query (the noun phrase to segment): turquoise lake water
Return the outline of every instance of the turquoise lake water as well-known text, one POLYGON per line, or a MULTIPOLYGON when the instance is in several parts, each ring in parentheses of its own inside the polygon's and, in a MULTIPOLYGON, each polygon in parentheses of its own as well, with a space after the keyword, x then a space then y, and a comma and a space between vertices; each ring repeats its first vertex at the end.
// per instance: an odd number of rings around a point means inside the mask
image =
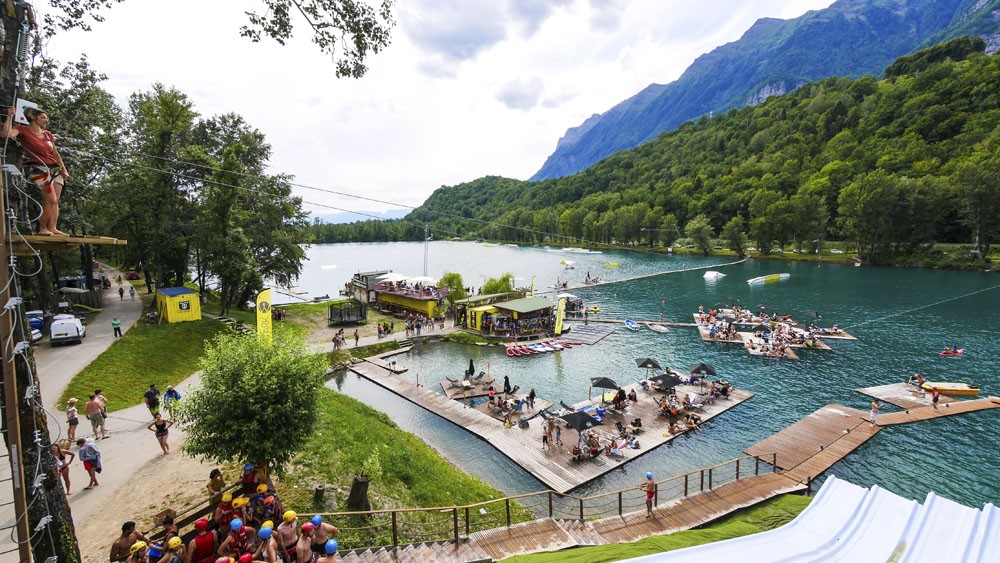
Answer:
MULTIPOLYGON (((702 343, 694 328, 675 327, 665 336, 646 330, 632 333, 619 326, 602 342, 557 353, 521 358, 507 358, 502 348, 445 344, 420 346, 395 360, 410 369, 405 376, 427 382, 461 374, 471 358, 477 366, 526 389, 534 387, 542 398, 570 403, 587 398, 590 377, 602 375, 627 385, 643 375, 632 359, 647 356, 679 370, 701 361, 712 364, 721 376, 757 396, 707 423, 702 432, 683 436, 574 492, 590 493, 633 485, 649 469, 664 477, 739 457, 743 449, 833 402, 865 411, 870 400, 853 389, 902 381, 919 369, 931 380, 969 381, 981 385, 984 395, 1000 395, 1000 361, 995 346, 1000 308, 1000 280, 997 274, 898 269, 766 260, 753 260, 718 270, 728 275, 714 283, 703 280, 703 271, 686 271, 613 285, 575 289, 571 292, 602 309, 598 317, 647 319, 689 322, 697 307, 737 299, 747 307, 763 305, 806 322, 805 311, 820 311, 824 327, 836 322, 860 340, 828 342, 834 350, 802 352, 798 361, 751 357, 734 345, 702 343), (746 279, 779 271, 792 274, 788 282, 749 288, 746 279), (964 358, 941 358, 936 354, 947 343, 967 348, 964 358)), ((1000 484, 995 469, 1000 463, 1000 448, 994 432, 1000 411, 995 410, 888 428, 832 468, 832 473, 863 486, 877 484, 906 497, 921 500, 930 490, 970 506, 1000 502, 1000 484)), ((461 242, 436 242, 429 244, 429 275, 457 270, 471 287, 507 271, 530 282, 534 274, 539 288, 568 277, 571 284, 581 282, 586 273, 607 279, 721 263, 728 260, 690 256, 660 256, 641 252, 569 253, 553 249, 503 247, 461 242), (560 261, 575 260, 576 270, 565 270, 560 261)), ((545 487, 482 441, 451 424, 349 373, 331 385, 388 413, 404 428, 424 438, 461 468, 512 494, 545 487)), ((300 287, 315 294, 334 293, 353 272, 387 268, 410 275, 421 275, 424 257, 421 243, 314 245, 300 287)), ((535 447, 537 430, 525 433, 535 447)))

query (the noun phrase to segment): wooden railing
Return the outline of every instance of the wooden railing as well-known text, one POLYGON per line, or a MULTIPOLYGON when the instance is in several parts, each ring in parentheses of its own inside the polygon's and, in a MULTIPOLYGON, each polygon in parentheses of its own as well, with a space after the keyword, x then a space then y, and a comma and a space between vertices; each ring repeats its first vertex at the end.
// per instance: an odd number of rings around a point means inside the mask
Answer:
MULTIPOLYGON (((458 541, 478 531, 507 526, 545 516, 551 518, 583 521, 624 514, 645 508, 645 492, 636 485, 631 487, 584 497, 549 490, 517 495, 461 506, 323 513, 325 521, 334 523, 339 529, 338 541, 344 550, 394 546, 425 542, 448 540, 458 541)), ((655 506, 677 500, 749 477, 776 471, 776 453, 763 456, 746 456, 659 481, 653 501, 655 506)))

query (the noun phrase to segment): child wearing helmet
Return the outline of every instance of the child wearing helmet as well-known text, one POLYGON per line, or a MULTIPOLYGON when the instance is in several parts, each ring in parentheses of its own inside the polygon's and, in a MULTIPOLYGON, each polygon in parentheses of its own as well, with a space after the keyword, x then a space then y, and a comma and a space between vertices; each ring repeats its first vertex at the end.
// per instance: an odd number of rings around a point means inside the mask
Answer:
POLYGON ((295 551, 298 563, 303 563, 313 561, 312 544, 315 527, 311 522, 307 522, 301 525, 301 535, 296 546, 295 551))
POLYGON ((274 563, 278 561, 278 544, 271 527, 264 526, 258 532, 258 537, 260 540, 257 548, 253 555, 253 561, 265 561, 270 563, 274 563))
POLYGON ((238 557, 245 552, 252 551, 253 540, 256 536, 256 531, 254 528, 244 525, 243 520, 235 517, 230 524, 230 530, 226 538, 218 548, 217 553, 221 555, 226 555, 230 557, 238 557))
POLYGON ((296 547, 298 540, 297 527, 298 529, 297 512, 289 510, 282 514, 282 522, 275 528, 275 532, 279 546, 281 546, 283 553, 283 558, 289 562, 296 562, 296 547))
POLYGON ((314 527, 313 538, 311 548, 316 557, 322 557, 325 553, 325 545, 328 539, 336 538, 338 530, 335 526, 324 522, 320 515, 316 514, 311 518, 310 522, 314 527))
POLYGON ((214 515, 214 520, 220 530, 224 530, 228 529, 230 523, 235 516, 233 512, 234 511, 232 503, 233 499, 232 493, 227 492, 222 495, 219 505, 216 507, 214 515))
POLYGON ((144 541, 140 540, 132 544, 129 550, 130 556, 126 559, 126 563, 148 563, 148 557, 147 553, 148 549, 148 544, 144 541))
POLYGON ((163 556, 159 561, 161 563, 184 563, 186 555, 186 550, 183 544, 183 540, 178 536, 172 536, 166 543, 166 551, 163 556))
POLYGON ((341 563, 342 560, 336 555, 338 548, 338 543, 335 539, 331 539, 324 543, 324 556, 317 559, 316 563, 341 563))
POLYGON ((187 549, 190 554, 190 563, 213 563, 217 557, 218 540, 215 531, 210 529, 210 523, 204 519, 200 519, 194 523, 196 535, 188 544, 187 549))

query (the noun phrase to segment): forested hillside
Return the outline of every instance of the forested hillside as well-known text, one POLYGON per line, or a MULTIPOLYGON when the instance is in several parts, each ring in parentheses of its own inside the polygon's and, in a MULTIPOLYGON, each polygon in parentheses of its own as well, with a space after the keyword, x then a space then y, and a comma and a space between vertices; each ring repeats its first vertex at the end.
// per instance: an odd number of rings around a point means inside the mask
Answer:
POLYGON ((771 95, 788 93, 801 85, 833 76, 859 77, 868 74, 879 74, 895 58, 955 37, 974 34, 1000 40, 1000 21, 996 16, 1000 0, 839 0, 826 9, 816 10, 790 20, 761 18, 738 40, 719 47, 697 58, 678 79, 668 84, 652 84, 637 95, 567 131, 555 149, 531 180, 549 179, 576 173, 619 151, 632 148, 697 117, 757 103, 771 95))
POLYGON ((315 226, 320 241, 419 239, 421 222, 429 222, 436 236, 478 237, 523 242, 668 243, 703 224, 729 238, 744 231, 765 254, 774 244, 807 247, 814 241, 835 238, 853 241, 861 252, 875 260, 917 250, 931 241, 979 243, 983 258, 997 238, 1000 221, 1000 88, 1000 57, 983 54, 984 42, 961 37, 899 61, 889 78, 827 79, 755 106, 736 109, 710 120, 702 117, 633 150, 620 152, 575 176, 532 183, 493 177, 439 189, 419 208, 399 222, 315 226))

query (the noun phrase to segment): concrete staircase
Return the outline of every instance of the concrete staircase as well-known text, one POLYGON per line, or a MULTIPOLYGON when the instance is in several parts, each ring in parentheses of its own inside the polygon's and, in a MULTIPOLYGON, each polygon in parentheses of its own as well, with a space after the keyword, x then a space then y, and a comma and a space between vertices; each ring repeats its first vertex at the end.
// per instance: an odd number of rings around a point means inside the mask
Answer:
POLYGON ((344 563, 354 563, 359 562, 372 563, 491 563, 495 560, 487 553, 475 547, 467 541, 461 541, 457 543, 450 541, 420 543, 397 547, 375 548, 345 552, 340 555, 344 563))

